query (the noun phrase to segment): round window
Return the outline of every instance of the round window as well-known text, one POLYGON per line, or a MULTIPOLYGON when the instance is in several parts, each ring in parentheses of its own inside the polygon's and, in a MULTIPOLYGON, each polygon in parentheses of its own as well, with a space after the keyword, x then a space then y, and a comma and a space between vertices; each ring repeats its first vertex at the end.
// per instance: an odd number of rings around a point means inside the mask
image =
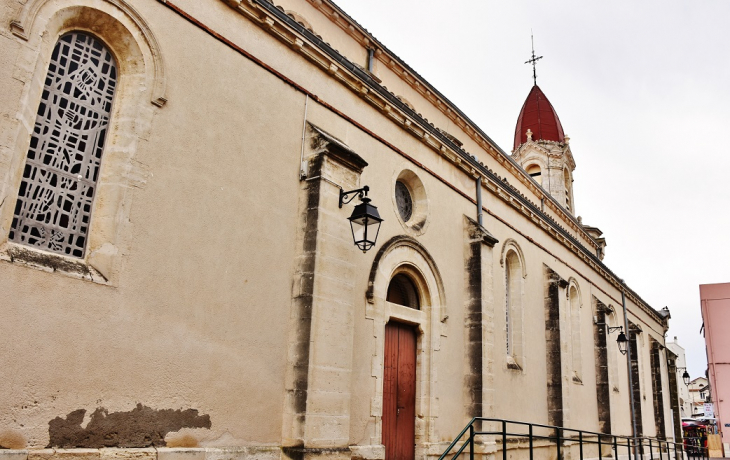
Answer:
POLYGON ((408 222, 411 218, 413 213, 413 200, 410 192, 407 186, 402 181, 396 181, 395 189, 395 193, 397 208, 401 218, 404 222, 408 222))

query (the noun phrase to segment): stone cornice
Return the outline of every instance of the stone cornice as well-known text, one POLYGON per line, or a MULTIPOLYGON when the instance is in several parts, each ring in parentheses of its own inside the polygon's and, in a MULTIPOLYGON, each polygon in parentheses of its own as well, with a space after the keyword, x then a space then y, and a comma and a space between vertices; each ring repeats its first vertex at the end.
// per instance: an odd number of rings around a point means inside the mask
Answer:
MULTIPOLYGON (((603 264, 593 252, 587 248, 560 223, 542 211, 542 205, 552 209, 577 234, 581 235, 595 250, 598 246, 572 215, 564 211, 554 198, 547 193, 507 154, 500 149, 465 116, 435 90, 412 71, 408 73, 414 82, 412 86, 421 88, 431 94, 430 100, 445 113, 451 113, 455 122, 519 180, 542 200, 538 206, 509 183, 507 178, 501 177, 456 143, 453 138, 436 127, 397 96, 381 85, 379 80, 335 50, 320 37, 297 22, 282 9, 266 0, 222 0, 241 14, 257 24, 305 58, 330 74, 333 79, 348 87, 390 119, 432 149, 438 152, 458 168, 474 178, 481 176, 483 186, 496 196, 506 202, 570 250, 618 289, 626 292, 627 296, 648 313, 661 322, 657 313, 603 264)), ((364 30, 339 9, 326 0, 308 0, 316 6, 330 8, 325 14, 350 33, 364 30), (340 19, 347 20, 349 24, 345 29, 340 19)), ((372 36, 364 35, 359 42, 367 38, 369 43, 379 44, 372 36)), ((396 56, 392 55, 392 63, 401 63, 396 56)))
POLYGON ((541 200, 547 200, 544 204, 563 219, 568 227, 580 234, 580 226, 575 220, 573 216, 568 213, 546 192, 536 185, 517 163, 459 109, 435 88, 403 61, 375 38, 344 11, 328 0, 307 0, 363 47, 375 50, 375 57, 434 106, 453 122, 486 152, 496 160, 541 200))
POLYGON ((558 157, 565 156, 569 167, 573 171, 576 166, 570 147, 566 144, 553 141, 547 141, 541 140, 537 141, 529 140, 522 144, 513 151, 512 157, 515 161, 519 162, 523 157, 524 152, 530 147, 541 150, 547 155, 553 157, 558 157), (550 149, 551 145, 557 147, 561 150, 557 154, 554 150, 550 149))

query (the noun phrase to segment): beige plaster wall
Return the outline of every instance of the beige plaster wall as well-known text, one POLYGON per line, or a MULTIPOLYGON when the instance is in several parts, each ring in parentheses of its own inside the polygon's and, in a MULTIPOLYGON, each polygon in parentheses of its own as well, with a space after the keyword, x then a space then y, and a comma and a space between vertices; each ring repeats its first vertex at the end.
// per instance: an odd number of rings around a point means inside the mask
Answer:
MULTIPOLYGON (((114 278, 108 283, 78 279, 5 260, 0 262, 0 292, 6 292, 0 348, 10 372, 0 382, 0 425, 19 434, 29 448, 48 445, 48 421, 84 408, 87 416, 100 406, 110 413, 130 411, 139 403, 156 410, 195 409, 210 418, 210 428, 189 431, 197 446, 280 445, 292 294, 298 241, 304 228, 299 174, 305 95, 157 2, 130 1, 156 37, 166 64, 166 102, 161 108, 148 104, 147 129, 135 131, 131 163, 140 178, 121 195, 121 240, 114 278)), ((419 382, 421 443, 442 446, 465 425, 465 318, 464 215, 476 219, 475 204, 454 190, 474 198, 475 180, 350 90, 221 1, 180 0, 174 3, 198 20, 323 100, 309 100, 306 120, 338 138, 369 163, 360 177, 384 219, 379 244, 401 234, 417 238, 439 270, 443 301, 421 326, 429 380, 419 382), (393 199, 394 182, 406 168, 418 176, 426 193, 428 209, 426 225, 416 231, 401 223, 393 199), (331 110, 327 103, 422 164, 416 164, 331 110)), ((615 307, 623 325, 619 290, 587 263, 498 196, 484 188, 485 226, 500 242, 494 248, 491 264, 494 320, 494 361, 488 366, 494 377, 494 406, 488 416, 545 423, 547 419, 544 313, 544 264, 581 286, 583 384, 575 384, 565 374, 566 425, 592 430, 597 428, 591 295, 615 307), (526 266, 523 300, 525 361, 523 371, 507 370, 504 348, 504 269, 499 260, 503 243, 511 238, 522 249, 526 266)), ((367 446, 378 444, 378 372, 382 321, 372 318, 365 294, 377 249, 362 255, 354 246, 339 255, 353 264, 353 336, 349 444, 367 446)), ((0 42, 0 84, 9 89, 0 95, 0 171, 7 200, 0 224, 5 229, 17 186, 17 172, 10 171, 26 153, 16 148, 24 94, 29 94, 33 82, 12 77, 24 48, 36 46, 39 60, 51 40, 23 42, 3 28, 0 42)), ((362 48, 305 1, 286 0, 282 5, 303 15, 323 37, 355 61, 362 48)), ((614 432, 630 433, 625 357, 615 359, 618 393, 611 392, 614 432)), ((426 116, 451 130, 453 123, 400 82, 404 95, 426 116)), ((632 303, 630 320, 644 323, 661 342, 662 326, 632 303)), ((350 239, 346 218, 351 207, 326 210, 342 217, 342 229, 329 229, 338 239, 350 239)), ((3 0, 2 25, 19 14, 19 4, 3 0)), ((510 173, 485 152, 478 157, 502 176, 510 173)), ((650 397, 646 397, 643 426, 654 426, 650 397)), ((141 43, 144 72, 151 73, 150 53, 141 43)), ((108 1, 73 0, 94 7, 113 8, 108 1)), ((379 67, 376 73, 385 80, 398 78, 379 67)), ((566 337, 562 348, 568 360, 571 343, 566 337)), ((148 95, 151 85, 140 84, 138 90, 148 95)), ((642 347, 642 358, 648 363, 648 350, 642 347)))

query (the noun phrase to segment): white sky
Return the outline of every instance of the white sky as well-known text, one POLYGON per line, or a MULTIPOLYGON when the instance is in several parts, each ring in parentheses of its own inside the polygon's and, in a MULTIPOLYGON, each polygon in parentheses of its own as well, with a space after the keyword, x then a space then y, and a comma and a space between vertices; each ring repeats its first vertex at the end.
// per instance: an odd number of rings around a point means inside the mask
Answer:
POLYGON ((704 374, 706 363, 704 340, 700 334, 701 319, 698 284, 730 282, 730 149, 726 139, 730 125, 729 0, 623 0, 601 1, 579 0, 335 0, 337 4, 460 108, 504 150, 511 152, 517 115, 532 85, 532 68, 524 62, 530 58, 530 31, 534 31, 536 55, 545 57, 537 64, 538 83, 559 114, 576 160, 574 190, 576 210, 586 224, 599 227, 608 241, 605 263, 656 310, 668 306, 672 312, 668 341, 675 337, 686 350, 689 372, 693 378, 704 374))

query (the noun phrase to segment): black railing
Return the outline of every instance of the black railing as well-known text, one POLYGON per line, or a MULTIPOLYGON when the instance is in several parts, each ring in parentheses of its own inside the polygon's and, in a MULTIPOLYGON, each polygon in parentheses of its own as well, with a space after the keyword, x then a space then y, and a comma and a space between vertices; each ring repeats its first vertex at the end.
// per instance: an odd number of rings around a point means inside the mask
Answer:
POLYGON ((493 436, 491 441, 502 445, 502 460, 508 460, 507 444, 511 443, 520 444, 526 442, 530 460, 534 460, 535 449, 555 448, 557 460, 563 460, 562 450, 577 447, 580 460, 585 458, 602 459, 609 458, 631 460, 668 460, 709 459, 707 447, 694 443, 686 446, 682 443, 647 437, 635 437, 600 433, 533 423, 478 417, 473 419, 454 440, 438 460, 456 460, 463 454, 469 454, 469 460, 474 460, 475 455, 480 455, 477 448, 486 441, 485 436, 493 436), (596 448, 595 455, 585 455, 592 446, 596 448))

